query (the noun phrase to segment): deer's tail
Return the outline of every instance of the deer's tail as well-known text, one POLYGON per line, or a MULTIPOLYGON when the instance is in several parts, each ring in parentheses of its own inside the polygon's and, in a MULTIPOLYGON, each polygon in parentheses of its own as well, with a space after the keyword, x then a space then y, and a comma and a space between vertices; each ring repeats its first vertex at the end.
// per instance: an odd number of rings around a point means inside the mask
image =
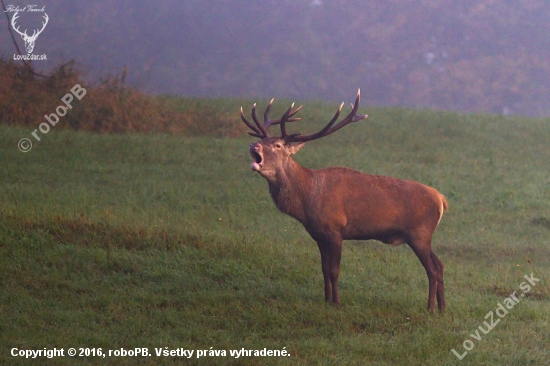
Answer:
POLYGON ((442 204, 444 211, 448 211, 449 207, 447 202, 444 196, 442 195, 441 194, 442 204))
POLYGON ((448 204, 444 196, 442 195, 440 195, 441 201, 441 206, 439 210, 440 211, 439 214, 440 214, 436 227, 438 226, 440 222, 445 211, 447 211, 449 207, 448 208, 448 204))

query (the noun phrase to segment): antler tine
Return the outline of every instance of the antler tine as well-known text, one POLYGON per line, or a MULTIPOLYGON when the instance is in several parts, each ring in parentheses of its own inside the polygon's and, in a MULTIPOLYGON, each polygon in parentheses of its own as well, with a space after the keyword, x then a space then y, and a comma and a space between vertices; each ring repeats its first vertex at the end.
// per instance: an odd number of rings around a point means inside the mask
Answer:
MULTIPOLYGON (((273 120, 269 120, 269 119, 268 115, 272 105, 274 98, 273 98, 268 105, 264 114, 264 122, 263 126, 266 131, 272 125, 276 125, 281 123, 281 119, 273 120)), ((287 117, 291 117, 297 113, 303 107, 301 106, 295 110, 291 111, 287 117)), ((301 118, 287 118, 285 122, 295 122, 301 120, 301 118)))
MULTIPOLYGON (((289 113, 288 117, 292 117, 294 115, 299 111, 301 110, 303 106, 301 105, 294 110, 289 113)), ((286 121, 289 122, 293 122, 290 120, 294 120, 296 118, 290 118, 286 121)), ((291 105, 294 106, 294 103, 291 105)), ((300 119, 302 118, 297 118, 300 119)))
POLYGON ((288 135, 286 132, 286 123, 289 122, 295 122, 301 120, 301 118, 288 118, 291 116, 295 115, 301 108, 302 110, 302 106, 300 106, 294 110, 292 110, 294 107, 294 103, 292 103, 285 113, 281 118, 278 123, 282 124, 281 125, 281 137, 285 139, 289 138, 288 137, 294 136, 297 134, 288 135))
MULTIPOLYGON (((288 117, 291 117, 301 110, 303 106, 301 105, 290 113, 289 113, 288 117)), ((295 118, 289 118, 285 121, 288 122, 293 122, 301 120, 301 118, 297 117, 295 118)))
POLYGON ((358 89, 357 98, 356 96, 355 104, 352 105, 352 111, 341 121, 327 132, 327 135, 337 131, 338 130, 350 123, 359 121, 368 117, 368 115, 357 115, 358 107, 359 109, 360 95, 360 89, 358 89))
POLYGON ((274 98, 272 98, 265 110, 264 115, 264 128, 268 129, 267 128, 269 125, 269 118, 268 116, 271 108, 274 101, 274 98))
POLYGON ((341 112, 344 105, 343 101, 334 116, 328 124, 321 130, 316 133, 308 135, 301 136, 297 136, 300 134, 294 134, 296 135, 292 136, 292 140, 297 142, 302 141, 304 142, 316 139, 321 137, 328 133, 327 132, 332 126, 338 118, 341 112))
POLYGON ((253 106, 252 111, 252 116, 253 120, 261 133, 262 135, 263 133, 264 137, 269 137, 267 130, 258 120, 256 114, 256 102, 253 106))
POLYGON ((308 135, 300 135, 296 134, 286 137, 287 141, 292 142, 305 142, 317 139, 322 137, 327 136, 335 132, 350 123, 359 121, 368 117, 367 115, 357 115, 360 99, 360 90, 359 88, 355 102, 352 106, 352 111, 341 121, 335 126, 332 126, 338 118, 342 110, 344 103, 342 103, 332 119, 323 129, 316 133, 308 135))
MULTIPOLYGON (((254 123, 251 123, 244 115, 243 109, 241 106, 240 115, 241 119, 252 132, 248 132, 249 135, 263 139, 270 136, 267 131, 270 126, 274 124, 280 124, 282 119, 272 120, 269 119, 269 112, 274 101, 274 97, 269 103, 264 113, 264 121, 261 125, 256 114, 256 104, 253 105, 251 114, 253 119, 254 123)), ((301 108, 301 106, 295 110, 290 109, 286 115, 285 120, 287 122, 294 122, 300 120, 300 118, 289 118, 297 113, 301 108)))
POLYGON ((273 124, 277 123, 281 120, 269 120, 269 113, 271 109, 272 105, 274 101, 274 98, 272 98, 265 110, 264 115, 264 119, 263 128, 267 133, 268 128, 273 124))
POLYGON ((246 124, 248 128, 255 132, 247 132, 251 135, 255 137, 264 138, 261 136, 261 132, 253 125, 248 121, 244 115, 243 109, 241 105, 240 114, 241 120, 246 124))

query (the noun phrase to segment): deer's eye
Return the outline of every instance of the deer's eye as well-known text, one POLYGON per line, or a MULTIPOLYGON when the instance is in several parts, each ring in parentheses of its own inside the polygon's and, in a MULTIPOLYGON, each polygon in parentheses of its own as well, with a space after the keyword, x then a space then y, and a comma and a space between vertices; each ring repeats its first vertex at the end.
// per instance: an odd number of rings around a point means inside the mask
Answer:
POLYGON ((281 144, 277 143, 276 145, 275 143, 275 147, 278 149, 279 149, 283 146, 281 144))

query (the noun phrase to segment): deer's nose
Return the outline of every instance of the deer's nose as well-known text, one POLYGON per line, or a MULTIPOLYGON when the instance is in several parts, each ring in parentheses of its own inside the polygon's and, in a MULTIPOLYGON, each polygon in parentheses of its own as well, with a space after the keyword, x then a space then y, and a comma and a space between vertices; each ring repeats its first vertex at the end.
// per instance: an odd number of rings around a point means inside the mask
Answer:
POLYGON ((256 142, 249 144, 249 150, 252 151, 257 152, 260 148, 260 144, 256 142))

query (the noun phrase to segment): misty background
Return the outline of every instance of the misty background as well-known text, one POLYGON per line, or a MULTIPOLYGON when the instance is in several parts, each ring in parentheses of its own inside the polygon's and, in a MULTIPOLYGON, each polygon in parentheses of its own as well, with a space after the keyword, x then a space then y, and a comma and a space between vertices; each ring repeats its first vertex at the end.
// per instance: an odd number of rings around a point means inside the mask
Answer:
MULTIPOLYGON (((550 3, 546 0, 421 0, 380 1, 324 0, 287 0, 127 1, 101 0, 92 2, 61 0, 27 2, 4 0, 5 5, 44 7, 50 21, 37 40, 33 55, 47 54, 47 61, 34 61, 34 66, 45 73, 54 66, 74 58, 86 72, 89 80, 127 68, 129 80, 151 93, 207 97, 248 97, 252 98, 319 99, 331 101, 352 101, 358 87, 362 89, 362 105, 400 106, 443 109, 464 112, 483 112, 537 116, 550 116, 550 3)), ((9 24, 4 13, 0 19, 0 57, 13 60, 15 49, 8 30, 9 24)), ((30 33, 41 26, 43 13, 20 13, 19 24, 30 33)), ((15 34, 20 50, 25 53, 22 37, 15 34)))

